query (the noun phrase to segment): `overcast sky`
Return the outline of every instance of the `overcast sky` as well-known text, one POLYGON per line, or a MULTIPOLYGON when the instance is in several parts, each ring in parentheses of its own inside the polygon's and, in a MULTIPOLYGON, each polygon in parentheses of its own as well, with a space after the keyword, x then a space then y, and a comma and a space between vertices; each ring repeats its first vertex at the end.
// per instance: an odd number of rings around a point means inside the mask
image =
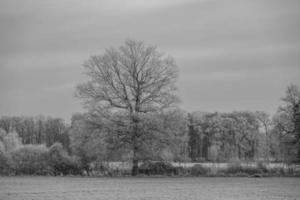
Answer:
POLYGON ((206 111, 261 110, 274 114, 288 84, 293 83, 300 85, 300 0, 106 0, 91 0, 87 1, 77 0, 0 0, 0 115, 36 115, 40 114, 63 118, 68 122, 72 114, 83 111, 80 101, 74 97, 74 86, 87 79, 83 74, 82 64, 91 55, 103 53, 104 48, 120 46, 127 38, 145 41, 146 44, 156 45, 158 49, 174 57, 180 69, 178 85, 182 108, 188 111, 206 111))

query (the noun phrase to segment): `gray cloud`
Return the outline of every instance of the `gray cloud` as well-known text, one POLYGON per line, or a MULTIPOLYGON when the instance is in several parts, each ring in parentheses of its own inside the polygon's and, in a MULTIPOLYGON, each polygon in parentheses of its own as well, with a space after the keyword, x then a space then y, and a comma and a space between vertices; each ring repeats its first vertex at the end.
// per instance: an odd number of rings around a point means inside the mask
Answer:
POLYGON ((300 23, 300 2, 296 0, 285 1, 281 0, 256 0, 250 1, 232 0, 224 1, 210 0, 194 1, 168 0, 164 1, 156 0, 149 1, 135 0, 92 1, 66 0, 43 1, 33 0, 20 1, 14 0, 5 0, 0 2, 0 25, 1 29, 0 42, 0 115, 29 114, 50 114, 69 119, 72 113, 82 110, 79 101, 73 97, 74 85, 84 80, 81 64, 91 55, 102 53, 105 47, 120 45, 127 38, 143 40, 147 43, 157 45, 159 49, 173 56, 180 68, 179 93, 182 100, 181 106, 186 110, 228 111, 236 109, 264 110, 270 112, 274 112, 279 104, 279 100, 287 85, 293 82, 300 85, 300 23))

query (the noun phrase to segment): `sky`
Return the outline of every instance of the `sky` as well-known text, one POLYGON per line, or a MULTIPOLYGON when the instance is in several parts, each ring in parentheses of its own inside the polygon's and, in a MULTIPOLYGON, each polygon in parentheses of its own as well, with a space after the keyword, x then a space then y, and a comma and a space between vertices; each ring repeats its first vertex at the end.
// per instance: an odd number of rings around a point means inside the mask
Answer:
POLYGON ((300 0, 147 0, 91 0, 87 1, 77 0, 0 0, 0 116, 27 115, 43 115, 63 118, 68 122, 73 113, 84 112, 80 100, 74 97, 75 86, 88 79, 83 73, 82 64, 92 55, 102 54, 105 48, 121 46, 126 39, 140 40, 150 45, 156 45, 159 50, 174 58, 179 68, 178 93, 181 102, 179 106, 189 112, 193 111, 228 112, 236 110, 265 111, 273 115, 280 104, 287 86, 292 83, 300 86, 300 0))

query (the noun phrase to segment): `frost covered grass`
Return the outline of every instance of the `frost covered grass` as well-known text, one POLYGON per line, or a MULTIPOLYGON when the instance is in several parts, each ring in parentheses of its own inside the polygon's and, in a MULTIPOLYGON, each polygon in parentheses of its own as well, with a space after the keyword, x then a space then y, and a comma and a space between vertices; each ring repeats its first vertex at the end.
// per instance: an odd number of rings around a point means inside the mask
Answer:
POLYGON ((289 200, 300 199, 299 184, 300 186, 300 178, 207 178, 203 177, 193 178, 110 178, 51 177, 0 177, 0 200, 36 200, 41 199, 54 200, 58 199, 73 200, 86 199, 93 200, 100 199, 115 200, 119 199, 126 200, 137 200, 141 199, 154 200, 189 200, 204 199, 227 200, 231 199, 248 200, 253 199, 270 200, 268 199, 277 200, 282 199, 289 200))

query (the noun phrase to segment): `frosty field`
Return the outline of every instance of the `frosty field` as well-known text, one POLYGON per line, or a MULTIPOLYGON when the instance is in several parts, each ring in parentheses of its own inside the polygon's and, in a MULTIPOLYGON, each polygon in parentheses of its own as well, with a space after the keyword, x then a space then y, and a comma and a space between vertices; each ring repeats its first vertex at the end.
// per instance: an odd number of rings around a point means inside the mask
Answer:
POLYGON ((126 200, 169 200, 173 199, 182 200, 192 199, 209 200, 213 199, 218 200, 227 200, 231 199, 248 200, 252 199, 263 200, 267 199, 278 200, 290 200, 300 199, 300 178, 201 178, 108 178, 91 178, 69 177, 0 177, 0 200, 35 200, 39 199, 52 200, 60 199, 69 200, 89 199, 90 200, 115 200, 119 199, 126 200))

